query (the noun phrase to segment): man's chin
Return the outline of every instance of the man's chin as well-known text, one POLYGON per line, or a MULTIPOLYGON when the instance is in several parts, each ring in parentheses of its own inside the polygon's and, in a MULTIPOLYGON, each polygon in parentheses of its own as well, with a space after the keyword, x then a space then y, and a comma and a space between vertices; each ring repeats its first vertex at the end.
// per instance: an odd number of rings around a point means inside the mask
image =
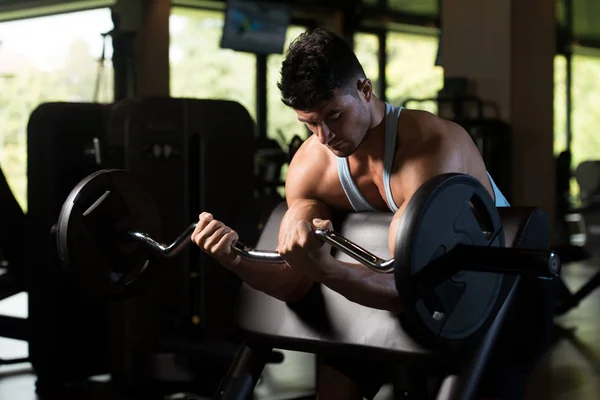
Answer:
POLYGON ((333 149, 329 148, 332 153, 338 157, 342 157, 343 158, 351 156, 355 151, 355 149, 333 149))

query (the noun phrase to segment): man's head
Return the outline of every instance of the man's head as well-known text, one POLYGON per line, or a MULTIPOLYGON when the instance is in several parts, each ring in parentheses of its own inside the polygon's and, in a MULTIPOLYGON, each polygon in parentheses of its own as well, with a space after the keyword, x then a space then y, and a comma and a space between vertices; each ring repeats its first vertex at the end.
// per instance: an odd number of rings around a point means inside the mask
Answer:
POLYGON ((299 120, 306 123, 307 127, 338 156, 347 156, 353 153, 362 141, 370 125, 370 115, 368 103, 372 98, 372 84, 366 77, 361 65, 349 44, 340 37, 329 31, 319 28, 306 31, 293 41, 288 50, 281 71, 281 80, 278 84, 282 97, 283 103, 295 110, 299 120))

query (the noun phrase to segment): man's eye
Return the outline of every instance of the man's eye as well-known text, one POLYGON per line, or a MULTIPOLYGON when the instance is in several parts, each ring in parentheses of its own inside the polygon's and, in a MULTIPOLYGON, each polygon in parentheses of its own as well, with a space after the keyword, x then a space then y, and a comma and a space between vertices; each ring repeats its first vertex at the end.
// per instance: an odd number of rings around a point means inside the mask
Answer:
POLYGON ((341 115, 341 113, 337 114, 336 114, 330 117, 329 118, 330 121, 334 121, 338 119, 339 119, 339 118, 341 115))

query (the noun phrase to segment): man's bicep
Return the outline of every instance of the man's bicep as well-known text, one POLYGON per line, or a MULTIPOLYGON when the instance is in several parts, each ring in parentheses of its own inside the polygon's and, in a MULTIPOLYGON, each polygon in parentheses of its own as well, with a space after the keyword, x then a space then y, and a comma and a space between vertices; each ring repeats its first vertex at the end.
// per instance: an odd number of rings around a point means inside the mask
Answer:
POLYGON ((415 160, 409 165, 405 167, 402 183, 403 192, 402 195, 403 200, 401 205, 394 215, 389 227, 388 238, 388 247, 392 256, 394 256, 397 233, 400 223, 405 214, 408 205, 414 195, 425 182, 438 174, 447 172, 443 166, 437 165, 433 162, 428 162, 427 157, 419 160, 415 160))
POLYGON ((434 169, 422 162, 420 163, 413 163, 403 177, 404 178, 402 183, 404 200, 399 208, 395 213, 389 227, 388 236, 388 247, 392 256, 394 255, 397 231, 406 209, 412 197, 424 182, 437 174, 438 170, 434 169))
POLYGON ((388 238, 388 247, 393 257, 394 254, 398 228, 402 219, 405 215, 406 209, 413 196, 424 183, 435 176, 435 175, 447 172, 442 169, 429 166, 424 166, 422 162, 420 166, 418 165, 412 168, 411 172, 405 174, 403 182, 403 196, 404 200, 398 210, 394 215, 389 227, 388 238))
POLYGON ((408 202, 404 202, 395 214, 391 221, 388 233, 388 246, 391 256, 394 257, 397 234, 397 231, 406 208, 408 202))
POLYGON ((394 252, 398 226, 404 215, 407 206, 414 195, 425 182, 438 175, 446 173, 459 172, 463 172, 464 168, 459 152, 455 152, 449 144, 445 141, 441 141, 434 144, 429 151, 420 156, 414 158, 404 166, 404 170, 401 177, 402 197, 404 201, 394 216, 390 225, 388 237, 388 245, 392 256, 394 252))

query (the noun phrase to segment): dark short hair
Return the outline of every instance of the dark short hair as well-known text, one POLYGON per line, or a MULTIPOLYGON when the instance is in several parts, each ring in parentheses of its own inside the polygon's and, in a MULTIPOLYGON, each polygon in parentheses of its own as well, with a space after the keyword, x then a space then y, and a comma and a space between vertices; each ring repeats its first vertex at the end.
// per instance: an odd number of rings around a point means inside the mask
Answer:
POLYGON ((363 68, 350 45, 342 38, 329 30, 318 28, 306 30, 291 43, 281 67, 281 80, 278 84, 281 94, 283 103, 292 108, 305 111, 313 109, 321 103, 333 99, 336 90, 345 93, 354 93, 357 77, 364 78, 365 74, 363 68))

